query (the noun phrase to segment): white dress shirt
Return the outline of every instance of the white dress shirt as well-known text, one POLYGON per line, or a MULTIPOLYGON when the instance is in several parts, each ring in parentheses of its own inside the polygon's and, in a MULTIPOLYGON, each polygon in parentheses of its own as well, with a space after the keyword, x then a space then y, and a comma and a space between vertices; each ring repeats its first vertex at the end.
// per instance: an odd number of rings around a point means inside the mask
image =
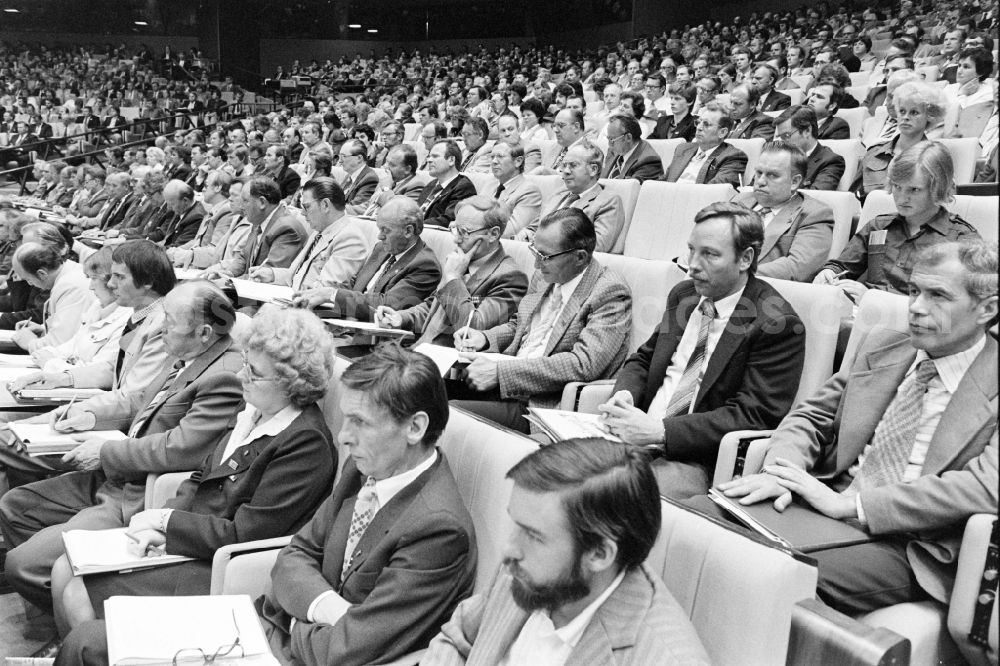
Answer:
POLYGON ((563 666, 582 637, 587 627, 600 607, 615 591, 624 579, 626 571, 622 570, 609 586, 592 602, 571 621, 559 629, 555 628, 548 611, 536 610, 530 615, 504 658, 500 661, 498 666, 563 666))
MULTIPOLYGON (((650 404, 647 413, 659 419, 663 419, 678 384, 696 347, 703 316, 700 307, 703 297, 692 312, 680 341, 667 368, 663 382, 650 404)), ((688 413, 692 412, 696 404, 701 381, 716 346, 728 324, 729 320, 745 290, 742 288, 736 292, 719 300, 714 302, 717 315, 710 325, 703 362, 698 377, 696 390, 691 402, 688 413)))
POLYGON ((264 436, 276 436, 285 430, 302 412, 301 408, 291 404, 285 407, 265 422, 257 422, 260 418, 260 411, 252 405, 248 404, 237 416, 235 424, 223 453, 222 460, 224 461, 231 457, 238 449, 264 436))

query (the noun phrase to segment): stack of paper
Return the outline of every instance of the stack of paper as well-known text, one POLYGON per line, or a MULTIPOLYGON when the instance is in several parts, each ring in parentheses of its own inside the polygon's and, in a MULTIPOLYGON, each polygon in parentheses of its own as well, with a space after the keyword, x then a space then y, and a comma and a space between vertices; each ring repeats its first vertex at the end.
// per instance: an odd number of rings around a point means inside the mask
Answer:
POLYGON ((82 400, 105 393, 105 390, 93 388, 65 388, 53 388, 49 389, 39 388, 27 388, 14 392, 17 399, 26 401, 31 400, 45 401, 55 403, 65 403, 82 400))
POLYGON ((83 434, 87 439, 118 440, 127 439, 127 435, 117 430, 107 430, 66 433, 61 433, 54 431, 48 423, 34 424, 19 422, 11 422, 9 426, 10 431, 24 447, 25 451, 31 456, 52 455, 61 455, 74 449, 81 443, 75 438, 83 434))
POLYGON ((164 554, 139 556, 130 551, 130 544, 135 545, 126 535, 127 528, 102 530, 70 530, 62 534, 65 552, 75 576, 107 572, 123 572, 183 562, 194 558, 185 556, 164 554))
POLYGON ((529 408, 525 418, 536 426, 554 441, 577 438, 600 438, 619 443, 623 443, 621 439, 603 429, 600 415, 576 412, 565 410, 533 408, 529 408))
POLYGON ((291 287, 287 286, 256 282, 251 280, 239 279, 233 278, 232 283, 239 298, 261 302, 291 302, 294 291, 291 287))
POLYGON ((272 655, 251 600, 248 595, 217 595, 177 597, 112 597, 104 602, 109 662, 112 666, 182 663, 191 660, 198 664, 205 663, 201 654, 210 657, 218 652, 223 664, 233 659, 263 665, 278 665, 277 660, 272 655), (222 654, 238 640, 238 645, 223 658, 222 654))
POLYGON ((376 337, 392 337, 405 338, 414 336, 412 332, 404 330, 383 328, 371 322, 366 322, 333 318, 323 318, 323 322, 330 326, 349 330, 356 333, 376 337))

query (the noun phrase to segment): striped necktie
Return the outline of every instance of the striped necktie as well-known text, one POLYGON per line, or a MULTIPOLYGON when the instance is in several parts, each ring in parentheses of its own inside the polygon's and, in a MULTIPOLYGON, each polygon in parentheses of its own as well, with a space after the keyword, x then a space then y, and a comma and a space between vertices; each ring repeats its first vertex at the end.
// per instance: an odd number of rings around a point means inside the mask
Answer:
POLYGON ((175 380, 185 366, 185 361, 179 360, 172 365, 170 373, 166 377, 164 382, 161 387, 146 406, 140 414, 133 422, 128 433, 129 437, 137 437, 154 411, 164 402, 175 380))
POLYGON ((717 317, 717 312, 713 302, 706 297, 699 306, 702 317, 696 346, 678 383, 666 411, 665 417, 669 418, 687 413, 690 409, 699 386, 702 368, 705 359, 708 335, 711 323, 717 317))

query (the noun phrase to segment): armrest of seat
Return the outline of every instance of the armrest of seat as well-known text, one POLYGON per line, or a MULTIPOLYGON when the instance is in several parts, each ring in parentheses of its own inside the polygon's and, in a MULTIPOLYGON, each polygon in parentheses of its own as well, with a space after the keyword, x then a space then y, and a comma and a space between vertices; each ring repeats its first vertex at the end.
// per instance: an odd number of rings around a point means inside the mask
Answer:
POLYGON ((597 413, 597 406, 607 401, 611 396, 615 380, 599 380, 592 382, 570 382, 565 385, 561 401, 560 409, 585 413, 597 413))
POLYGON ((235 594, 244 593, 254 597, 259 596, 270 579, 270 570, 273 565, 279 551, 291 541, 291 535, 228 545, 217 549, 213 557, 210 594, 235 594))
POLYGON ((887 666, 891 664, 909 664, 911 650, 910 641, 887 629, 870 627, 847 616, 814 599, 807 599, 796 603, 792 611, 791 632, 786 663, 791 664, 831 663, 841 666, 887 666))
POLYGON ((732 479, 751 474, 757 473, 760 469, 769 444, 769 437, 774 430, 741 430, 727 433, 720 442, 713 483, 716 486, 732 479))
POLYGON ((996 555, 990 560, 989 554, 991 542, 997 539, 997 514, 978 514, 971 517, 967 522, 958 558, 957 571, 948 611, 947 624, 949 632, 965 658, 973 665, 996 663, 998 651, 998 606, 1000 602, 997 598, 997 566, 996 555), (975 641, 969 636, 973 633, 979 634, 975 641))
POLYGON ((180 485, 191 476, 192 472, 171 472, 161 474, 151 473, 147 475, 145 490, 145 509, 162 508, 167 501, 175 496, 180 485))

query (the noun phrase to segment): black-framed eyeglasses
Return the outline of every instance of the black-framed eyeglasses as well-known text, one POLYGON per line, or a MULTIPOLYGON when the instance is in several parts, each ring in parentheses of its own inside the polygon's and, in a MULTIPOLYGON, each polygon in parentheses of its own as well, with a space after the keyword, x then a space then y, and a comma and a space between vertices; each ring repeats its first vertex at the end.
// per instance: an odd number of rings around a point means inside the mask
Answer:
POLYGON ((613 145, 616 141, 625 137, 629 135, 626 134, 622 134, 614 137, 609 137, 608 139, 608 143, 609 145, 613 145))
POLYGON ((557 257, 563 255, 577 251, 580 248, 573 248, 547 255, 542 253, 535 247, 534 243, 531 243, 527 246, 535 258, 539 261, 544 264, 557 257))

